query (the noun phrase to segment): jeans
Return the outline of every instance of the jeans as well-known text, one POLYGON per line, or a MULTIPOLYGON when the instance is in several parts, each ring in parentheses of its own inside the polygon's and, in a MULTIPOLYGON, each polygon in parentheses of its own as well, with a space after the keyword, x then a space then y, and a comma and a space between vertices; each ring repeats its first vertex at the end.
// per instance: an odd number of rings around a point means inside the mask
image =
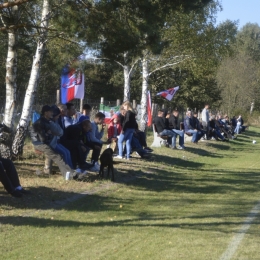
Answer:
POLYGON ((130 158, 131 148, 131 143, 133 135, 133 134, 135 130, 134 128, 128 128, 123 132, 125 133, 121 133, 119 137, 118 142, 119 156, 123 156, 123 143, 125 140, 126 144, 126 157, 129 158, 130 158))
POLYGON ((191 140, 193 143, 198 141, 199 137, 198 139, 199 132, 194 130, 188 130, 187 132, 192 134, 192 140, 191 140))
POLYGON ((181 130, 174 129, 170 130, 174 133, 175 133, 175 134, 172 139, 172 146, 175 147, 176 145, 176 138, 178 134, 179 136, 179 145, 182 146, 184 145, 184 132, 181 130))
POLYGON ((171 137, 171 143, 173 146, 174 140, 175 137, 175 144, 176 142, 176 134, 171 130, 164 129, 161 133, 159 133, 160 136, 167 135, 169 137, 171 137))
POLYGON ((131 145, 133 149, 135 149, 138 154, 142 157, 146 152, 142 147, 138 139, 134 136, 132 138, 131 145))
POLYGON ((70 168, 74 169, 72 168, 74 168, 72 162, 71 158, 70 151, 62 145, 58 143, 54 149, 54 151, 61 155, 65 163, 70 166, 70 168))

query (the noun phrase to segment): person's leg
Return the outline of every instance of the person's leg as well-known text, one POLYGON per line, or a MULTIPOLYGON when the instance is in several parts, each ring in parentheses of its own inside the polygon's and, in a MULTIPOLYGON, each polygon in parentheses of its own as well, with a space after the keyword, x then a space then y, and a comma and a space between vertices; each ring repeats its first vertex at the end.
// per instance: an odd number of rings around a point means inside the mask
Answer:
POLYGON ((55 152, 59 153, 62 157, 64 161, 68 166, 69 164, 69 167, 73 169, 75 167, 72 164, 71 158, 69 150, 65 148, 65 147, 60 144, 57 144, 55 148, 54 149, 55 152))
POLYGON ((176 146, 176 139, 177 135, 173 130, 173 136, 171 138, 171 147, 175 148, 176 146))
POLYGON ((146 138, 146 133, 141 131, 138 131, 137 133, 139 137, 139 141, 142 147, 147 147, 146 138))
POLYGON ((42 144, 40 145, 35 146, 36 149, 45 153, 46 157, 47 156, 57 164, 64 178, 66 177, 66 173, 71 171, 72 175, 74 171, 65 163, 60 155, 52 150, 48 145, 42 144))
POLYGON ((102 149, 102 144, 98 143, 94 143, 93 148, 91 159, 92 164, 94 161, 94 163, 98 162, 99 156, 102 149))
MULTIPOLYGON (((14 185, 13 184, 10 178, 10 176, 8 176, 6 170, 5 172, 5 168, 1 160, 0 162, 0 181, 3 185, 6 191, 11 194, 13 191, 14 193, 15 187, 20 186, 19 179, 18 180, 18 186, 16 182, 16 186, 14 185)), ((2 160, 3 158, 0 159, 2 160)), ((18 176, 17 177, 18 179, 18 176)))
POLYGON ((44 173, 49 174, 53 173, 52 172, 52 160, 50 159, 46 156, 45 158, 44 173))
POLYGON ((118 139, 118 146, 119 154, 118 155, 122 157, 123 157, 123 143, 125 138, 125 134, 123 134, 121 133, 118 139))
POLYGON ((131 143, 133 135, 135 129, 131 128, 129 128, 125 130, 124 134, 124 138, 126 142, 126 158, 128 159, 130 158, 131 148, 131 143))

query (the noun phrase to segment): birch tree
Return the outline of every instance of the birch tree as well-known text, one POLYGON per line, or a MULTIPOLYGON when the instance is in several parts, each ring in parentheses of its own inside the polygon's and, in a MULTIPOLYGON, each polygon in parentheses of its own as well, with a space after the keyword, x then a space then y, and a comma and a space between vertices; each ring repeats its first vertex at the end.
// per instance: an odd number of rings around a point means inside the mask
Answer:
POLYGON ((3 124, 5 125, 4 132, 1 134, 4 135, 4 140, 1 142, 0 147, 1 156, 6 158, 11 156, 11 151, 9 148, 12 140, 13 130, 13 119, 15 111, 16 97, 17 83, 16 85, 17 69, 17 40, 18 38, 16 26, 17 26, 19 19, 19 11, 17 5, 12 5, 16 1, 10 1, 8 6, 3 6, 3 7, 0 13, 1 22, 3 27, 2 28, 7 32, 8 38, 8 46, 6 62, 6 98, 4 115, 3 124))
POLYGON ((24 103, 20 120, 17 126, 15 137, 13 141, 12 149, 15 156, 22 152, 25 137, 30 120, 32 110, 32 106, 37 88, 37 85, 39 77, 41 64, 47 39, 49 22, 51 16, 49 0, 43 0, 41 19, 39 27, 40 27, 40 33, 38 37, 37 46, 32 65, 30 78, 29 81, 25 96, 24 103))

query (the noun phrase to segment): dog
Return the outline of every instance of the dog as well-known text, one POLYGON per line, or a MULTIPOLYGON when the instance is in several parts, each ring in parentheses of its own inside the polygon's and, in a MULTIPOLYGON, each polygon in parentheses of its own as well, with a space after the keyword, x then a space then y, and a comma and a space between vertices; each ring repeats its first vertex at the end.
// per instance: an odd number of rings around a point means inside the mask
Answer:
POLYGON ((112 173, 111 181, 114 181, 114 175, 113 158, 113 150, 110 148, 106 148, 108 149, 104 150, 100 157, 100 168, 99 175, 102 179, 104 176, 104 168, 108 166, 107 177, 109 177, 110 170, 112 173))

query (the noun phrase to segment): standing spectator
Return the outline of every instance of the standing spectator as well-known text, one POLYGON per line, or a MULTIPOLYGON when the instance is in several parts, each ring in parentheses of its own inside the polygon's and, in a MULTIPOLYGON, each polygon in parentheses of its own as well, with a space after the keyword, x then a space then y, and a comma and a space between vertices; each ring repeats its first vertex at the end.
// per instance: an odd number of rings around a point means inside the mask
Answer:
POLYGON ((119 154, 116 158, 121 159, 123 158, 123 143, 125 140, 126 144, 126 157, 129 161, 130 157, 131 149, 131 143, 134 131, 135 131, 137 122, 136 124, 135 114, 133 111, 132 105, 129 101, 125 101, 122 106, 123 108, 126 112, 124 116, 124 120, 122 123, 122 130, 120 134, 118 142, 119 154))
POLYGON ((6 191, 14 197, 22 197, 24 193, 25 195, 30 193, 30 192, 26 190, 21 186, 17 171, 13 163, 10 159, 5 159, 1 157, 0 158, 0 181, 3 185, 6 191))
POLYGON ((208 139, 209 131, 209 113, 208 108, 209 110, 209 104, 205 104, 205 106, 203 110, 202 111, 202 123, 203 129, 205 133, 205 137, 206 141, 208 139))

